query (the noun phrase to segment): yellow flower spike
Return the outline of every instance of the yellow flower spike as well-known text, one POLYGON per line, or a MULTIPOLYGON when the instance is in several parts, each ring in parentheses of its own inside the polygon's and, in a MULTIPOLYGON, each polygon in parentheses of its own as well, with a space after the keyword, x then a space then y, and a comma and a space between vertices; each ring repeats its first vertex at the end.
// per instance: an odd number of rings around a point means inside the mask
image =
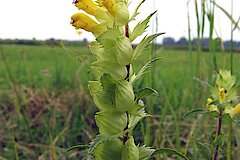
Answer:
POLYGON ((93 15, 95 15, 96 11, 96 10, 98 7, 93 0, 74 0, 73 3, 79 10, 81 9, 85 11, 87 13, 93 15))
POLYGON ((101 5, 105 6, 106 8, 112 16, 115 16, 116 14, 116 4, 115 0, 100 0, 99 3, 101 5))

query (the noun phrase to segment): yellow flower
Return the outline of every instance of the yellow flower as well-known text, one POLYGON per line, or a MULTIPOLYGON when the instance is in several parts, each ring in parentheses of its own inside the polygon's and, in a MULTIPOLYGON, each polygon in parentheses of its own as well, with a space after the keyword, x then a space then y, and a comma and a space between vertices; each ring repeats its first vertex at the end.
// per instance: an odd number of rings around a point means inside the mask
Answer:
POLYGON ((208 105, 212 102, 214 101, 210 98, 207 99, 207 104, 206 105, 209 111, 215 111, 219 112, 219 111, 217 106, 212 104, 213 105, 208 105))
POLYGON ((220 102, 223 102, 225 98, 226 90, 224 88, 220 88, 219 90, 220 94, 219 92, 220 98, 220 102))
POLYGON ((87 13, 93 15, 95 15, 96 11, 97 7, 98 8, 96 3, 95 3, 91 0, 74 0, 73 2, 75 5, 79 10, 81 9, 85 11, 87 13))
POLYGON ((99 5, 102 6, 102 5, 105 6, 109 13, 113 16, 117 15, 116 14, 116 4, 115 0, 99 0, 99 5))
POLYGON ((88 16, 85 14, 81 13, 78 13, 74 14, 71 18, 71 23, 75 28, 76 29, 83 29, 89 32, 91 32, 96 35, 100 35, 104 32, 106 31, 106 26, 99 24, 92 19, 88 16))
POLYGON ((234 107, 226 108, 224 112, 228 114, 232 117, 236 116, 234 115, 239 115, 240 113, 240 103, 238 104, 233 108, 234 107))

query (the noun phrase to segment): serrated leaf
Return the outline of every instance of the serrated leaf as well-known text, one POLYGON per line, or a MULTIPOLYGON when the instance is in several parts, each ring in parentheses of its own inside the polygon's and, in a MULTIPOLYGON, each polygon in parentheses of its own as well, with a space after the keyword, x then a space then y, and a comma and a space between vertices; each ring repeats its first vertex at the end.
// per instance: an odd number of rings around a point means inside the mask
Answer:
POLYGON ((122 132, 123 132, 127 125, 127 116, 125 112, 121 112, 114 110, 110 111, 103 111, 96 113, 95 117, 96 123, 99 128, 99 130, 100 134, 105 135, 113 135, 118 134, 122 132))
POLYGON ((129 22, 133 20, 135 20, 136 16, 139 14, 138 10, 141 6, 146 0, 142 0, 138 5, 135 10, 129 21, 129 22))
POLYGON ((184 114, 183 118, 185 118, 191 115, 201 114, 209 112, 205 109, 199 108, 193 110, 189 112, 188 112, 185 114, 184 114))
POLYGON ((145 88, 139 91, 136 95, 136 100, 138 100, 148 96, 154 95, 158 95, 158 92, 155 90, 151 88, 147 87, 148 88, 145 88))
POLYGON ((151 66, 152 63, 157 61, 161 59, 160 57, 153 59, 146 63, 140 70, 137 74, 138 75, 132 75, 134 76, 130 77, 130 82, 132 82, 133 83, 146 73, 151 66))
POLYGON ((125 66, 122 66, 117 63, 119 62, 108 60, 104 60, 106 61, 98 61, 91 64, 91 69, 93 73, 96 77, 98 80, 104 74, 109 74, 113 79, 117 81, 125 79, 125 78, 127 75, 127 71, 125 66))
POLYGON ((138 23, 134 29, 133 30, 131 34, 130 35, 130 40, 131 42, 135 40, 138 36, 142 35, 146 30, 146 29, 148 26, 149 21, 152 16, 156 13, 156 11, 154 12, 147 17, 144 21, 138 23))
POLYGON ((97 147, 99 145, 107 141, 117 140, 119 139, 119 135, 110 135, 112 136, 105 135, 101 135, 99 134, 95 137, 97 138, 92 139, 92 141, 90 143, 89 148, 89 152, 92 153, 97 147))
POLYGON ((129 127, 132 131, 136 125, 137 125, 139 121, 146 117, 147 117, 151 116, 146 113, 144 108, 143 108, 138 111, 138 115, 130 115, 129 122, 129 127))
POLYGON ((105 136, 99 135, 91 142, 90 146, 89 151, 94 155, 96 160, 111 160, 115 159, 117 160, 121 160, 122 149, 123 145, 121 141, 119 140, 118 136, 105 136))
POLYGON ((161 149, 156 149, 156 151, 152 154, 154 155, 166 153, 167 154, 172 154, 177 155, 177 156, 186 160, 190 160, 187 158, 188 157, 183 154, 175 150, 168 148, 159 148, 161 149))
POLYGON ((121 160, 139 160, 139 151, 137 146, 135 145, 134 140, 132 136, 129 137, 129 138, 123 146, 122 153, 122 155, 121 160))
POLYGON ((130 39, 125 36, 121 36, 117 38, 115 42, 117 51, 116 55, 117 57, 118 63, 123 66, 125 66, 131 63, 133 56, 133 52, 134 52, 130 41, 128 40, 130 39))
POLYGON ((152 35, 148 37, 145 36, 141 42, 139 43, 134 51, 133 60, 135 60, 138 56, 142 55, 143 52, 144 54, 145 49, 146 51, 149 46, 151 41, 155 39, 157 37, 165 33, 158 33, 153 35, 152 35))
POLYGON ((148 160, 155 151, 156 150, 149 147, 146 147, 145 145, 143 146, 138 147, 139 151, 139 160, 148 160))

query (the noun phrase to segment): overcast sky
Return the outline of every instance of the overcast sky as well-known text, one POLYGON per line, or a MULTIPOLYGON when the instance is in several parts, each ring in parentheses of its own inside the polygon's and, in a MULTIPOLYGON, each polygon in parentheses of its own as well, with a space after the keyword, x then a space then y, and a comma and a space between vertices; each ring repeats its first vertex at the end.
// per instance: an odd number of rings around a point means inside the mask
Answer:
MULTIPOLYGON (((87 37, 90 41, 94 37, 89 33, 84 32, 80 35, 77 34, 73 27, 69 24, 71 15, 79 11, 72 4, 72 0, 0 0, 0 38, 16 38, 31 39, 34 37, 37 39, 47 39, 52 37, 57 39, 80 40, 87 37)), ((177 40, 181 37, 187 37, 188 33, 187 28, 187 0, 147 0, 141 9, 141 16, 138 17, 138 21, 155 10, 158 10, 157 14, 158 16, 158 31, 167 33, 159 39, 160 42, 163 37, 171 36, 177 40)), ((230 22, 226 16, 216 8, 216 14, 218 15, 216 18, 216 30, 221 37, 225 40, 230 39, 230 22)), ((192 32, 192 37, 196 36, 196 25, 194 5, 194 0, 191 0, 190 5, 190 13, 192 32)), ((237 21, 240 15, 240 0, 233 0, 234 4, 234 17, 237 21)), ((215 0, 222 6, 227 10, 230 11, 231 7, 230 0, 215 0)), ((132 4, 129 10, 133 11, 134 6, 141 0, 132 0, 132 4)), ((235 40, 240 40, 240 32, 236 30, 234 37, 235 40)), ((153 33, 152 28, 153 21, 152 23, 151 21, 148 33, 153 33)), ((205 36, 208 36, 208 27, 206 27, 206 32, 205 36)), ((134 24, 131 24, 132 27, 134 24)))

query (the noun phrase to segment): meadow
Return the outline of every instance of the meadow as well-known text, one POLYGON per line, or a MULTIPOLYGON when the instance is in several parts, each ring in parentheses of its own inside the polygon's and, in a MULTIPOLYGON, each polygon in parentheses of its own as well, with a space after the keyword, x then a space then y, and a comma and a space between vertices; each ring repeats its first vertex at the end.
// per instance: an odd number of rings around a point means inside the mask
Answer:
MULTIPOLYGON (((89 144, 90 140, 97 134, 97 129, 93 118, 94 114, 97 110, 88 91, 87 85, 89 79, 93 79, 89 67, 93 59, 86 43, 77 47, 71 46, 55 46, 43 45, 39 46, 15 45, 2 45, 0 63, 0 160, 9 160, 13 159, 20 160, 36 159, 43 160, 48 159, 52 160, 77 159, 83 158, 88 159, 87 150, 84 146, 66 153, 66 149, 78 144, 89 144)), ((208 153, 207 155, 209 139, 216 129, 215 120, 206 115, 195 115, 184 118, 184 114, 196 108, 205 108, 206 100, 209 95, 209 88, 207 83, 210 82, 209 75, 211 60, 208 52, 165 49, 162 47, 155 51, 153 55, 144 55, 139 59, 135 68, 139 68, 152 57, 162 57, 162 59, 153 64, 146 77, 134 86, 134 90, 137 91, 141 88, 146 87, 153 87, 158 91, 159 95, 144 99, 147 105, 147 110, 153 116, 150 118, 146 118, 136 129, 134 133, 136 137, 136 143, 145 144, 156 147, 166 147, 176 149, 187 155, 191 159, 209 159, 208 153), (209 134, 201 134, 204 132, 209 134)), ((223 52, 216 52, 217 67, 220 68, 230 69, 230 54, 223 52)), ((238 80, 237 84, 240 84, 240 72, 239 68, 240 64, 240 54, 234 54, 233 70, 238 80)), ((240 147, 240 129, 234 127, 235 136, 232 141, 236 146, 240 147)), ((236 159, 240 158, 239 148, 231 148, 230 152, 236 159)), ((222 152, 222 158, 226 158, 226 153, 222 152)), ((167 154, 159 159, 166 158, 167 154)), ((229 128, 225 126, 226 131, 229 128)), ((223 147, 227 147, 225 143, 223 147)))

